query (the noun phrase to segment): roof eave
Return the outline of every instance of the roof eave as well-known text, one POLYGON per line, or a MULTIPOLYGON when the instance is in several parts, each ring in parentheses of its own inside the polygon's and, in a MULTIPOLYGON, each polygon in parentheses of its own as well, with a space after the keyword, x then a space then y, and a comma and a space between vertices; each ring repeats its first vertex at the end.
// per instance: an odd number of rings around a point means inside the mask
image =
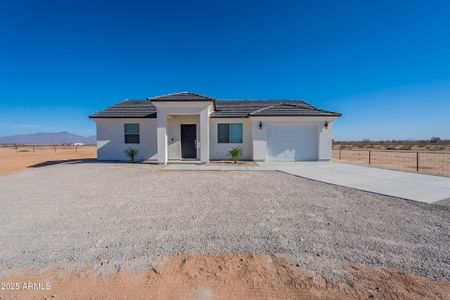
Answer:
POLYGON ((156 118, 156 113, 153 117, 153 115, 145 116, 93 116, 89 116, 90 119, 145 119, 156 118))
POLYGON ((215 102, 215 100, 213 99, 186 99, 182 100, 178 99, 151 99, 148 101, 153 102, 206 102, 210 101, 211 102, 215 102))
POLYGON ((268 115, 250 115, 250 117, 339 117, 343 114, 330 115, 332 114, 292 114, 288 115, 284 114, 272 114, 268 115))
POLYGON ((247 115, 243 115, 237 116, 238 115, 232 116, 234 115, 229 116, 219 115, 210 115, 211 118, 246 118, 250 117, 247 115))

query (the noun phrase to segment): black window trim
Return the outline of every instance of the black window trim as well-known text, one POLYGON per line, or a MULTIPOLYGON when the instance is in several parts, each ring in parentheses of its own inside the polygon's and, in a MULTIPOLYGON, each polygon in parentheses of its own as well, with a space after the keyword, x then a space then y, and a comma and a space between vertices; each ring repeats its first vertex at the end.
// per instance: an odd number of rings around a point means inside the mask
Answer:
POLYGON ((140 124, 138 123, 124 123, 124 143, 127 144, 140 144, 140 124), (138 129, 138 133, 127 133, 126 130, 127 125, 137 125, 138 129), (136 138, 137 136, 137 141, 127 141, 127 137, 132 137, 136 138))

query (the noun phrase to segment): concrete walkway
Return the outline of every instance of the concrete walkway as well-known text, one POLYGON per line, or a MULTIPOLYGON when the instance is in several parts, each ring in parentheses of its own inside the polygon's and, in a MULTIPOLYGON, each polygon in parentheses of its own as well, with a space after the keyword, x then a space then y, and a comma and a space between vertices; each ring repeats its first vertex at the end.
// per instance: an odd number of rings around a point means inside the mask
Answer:
POLYGON ((441 200, 450 199, 450 178, 420 174, 389 170, 334 162, 262 162, 258 163, 260 170, 276 170, 299 176, 324 182, 392 196, 428 203, 432 203, 441 200))
POLYGON ((196 164, 186 164, 188 163, 178 164, 173 163, 171 164, 167 164, 164 168, 164 170, 168 170, 191 171, 241 171, 258 170, 262 170, 263 169, 258 166, 249 166, 235 165, 237 166, 231 165, 218 165, 196 164))

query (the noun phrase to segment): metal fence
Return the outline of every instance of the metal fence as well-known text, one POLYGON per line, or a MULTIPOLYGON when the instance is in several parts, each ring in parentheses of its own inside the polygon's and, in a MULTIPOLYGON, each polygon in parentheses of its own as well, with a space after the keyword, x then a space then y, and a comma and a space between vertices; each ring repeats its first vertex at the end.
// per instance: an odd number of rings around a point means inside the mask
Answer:
POLYGON ((391 169, 409 171, 427 174, 443 176, 450 176, 450 153, 444 152, 416 152, 408 151, 386 150, 359 150, 333 149, 333 159, 382 167, 391 169))
POLYGON ((0 145, 0 149, 7 149, 11 151, 22 152, 46 152, 50 151, 57 152, 77 152, 90 151, 96 145, 0 145))

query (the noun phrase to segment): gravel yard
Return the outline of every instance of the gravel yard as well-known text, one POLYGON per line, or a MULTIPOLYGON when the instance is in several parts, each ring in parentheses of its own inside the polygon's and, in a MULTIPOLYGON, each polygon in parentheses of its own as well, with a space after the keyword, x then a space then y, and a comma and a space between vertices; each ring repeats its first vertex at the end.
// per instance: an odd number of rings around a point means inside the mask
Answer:
POLYGON ((437 279, 450 279, 450 207, 418 203, 313 181, 273 171, 233 171, 225 172, 203 171, 162 171, 159 166, 136 164, 115 164, 91 162, 49 166, 0 177, 0 217, 1 221, 0 275, 34 266, 45 268, 56 265, 82 267, 90 264, 98 274, 126 268, 136 270, 150 268, 156 256, 189 253, 237 253, 284 254, 311 272, 329 277, 338 277, 345 273, 347 262, 358 262, 373 266, 392 267, 437 279))

